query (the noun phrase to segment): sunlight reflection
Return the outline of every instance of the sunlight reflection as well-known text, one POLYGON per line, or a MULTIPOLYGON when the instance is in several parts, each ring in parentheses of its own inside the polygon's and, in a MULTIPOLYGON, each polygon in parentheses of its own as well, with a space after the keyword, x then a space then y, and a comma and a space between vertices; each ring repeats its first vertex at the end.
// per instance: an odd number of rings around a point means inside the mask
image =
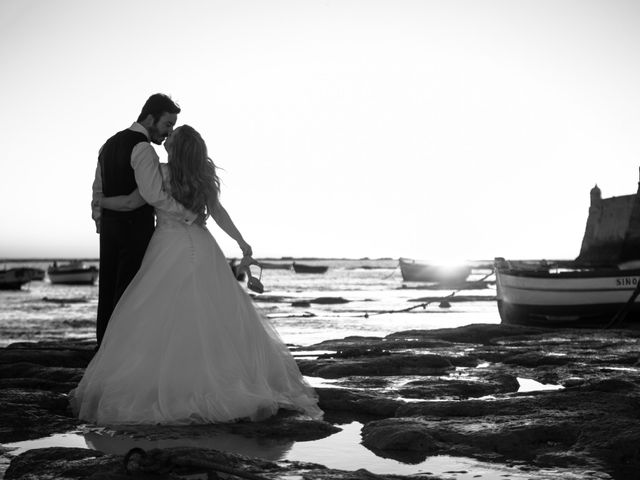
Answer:
POLYGON ((517 379, 520 386, 517 392, 521 393, 537 391, 556 390, 560 390, 564 388, 562 385, 547 384, 543 384, 532 379, 522 378, 518 377, 517 379))

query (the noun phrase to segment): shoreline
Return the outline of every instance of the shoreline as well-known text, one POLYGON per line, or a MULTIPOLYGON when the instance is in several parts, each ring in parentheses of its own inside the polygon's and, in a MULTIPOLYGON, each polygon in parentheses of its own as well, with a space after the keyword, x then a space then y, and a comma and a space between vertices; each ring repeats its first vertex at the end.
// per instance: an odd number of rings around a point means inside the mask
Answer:
MULTIPOLYGON (((180 439, 186 442, 199 432, 202 438, 231 434, 256 439, 264 445, 282 444, 315 446, 339 432, 379 458, 390 458, 408 465, 429 465, 424 461, 438 457, 470 461, 467 472, 430 477, 466 479, 473 465, 488 465, 511 478, 556 479, 632 479, 640 467, 640 420, 636 412, 640 401, 640 371, 637 348, 640 332, 629 330, 558 330, 476 323, 460 328, 399 332, 383 337, 347 337, 304 347, 304 351, 332 352, 295 358, 303 374, 323 381, 317 389, 326 420, 311 422, 283 413, 265 422, 185 427, 142 427, 108 429, 112 434, 157 440, 180 439), (518 378, 558 387, 520 393, 518 378)), ((122 466, 122 455, 62 447, 29 450, 16 456, 6 451, 6 444, 79 430, 81 423, 69 414, 66 394, 78 381, 92 354, 92 342, 15 343, 0 350, 0 401, 7 406, 0 414, 2 462, 9 462, 6 479, 20 479, 39 474, 54 454, 60 478, 89 478, 92 474, 114 472, 122 466), (72 477, 68 472, 78 457, 83 458, 83 477, 72 477)), ((407 474, 368 476, 356 464, 352 470, 323 469, 299 460, 274 462, 255 457, 198 448, 192 444, 157 450, 179 464, 184 452, 203 464, 210 455, 274 479, 304 473, 305 478, 407 478, 407 474)))

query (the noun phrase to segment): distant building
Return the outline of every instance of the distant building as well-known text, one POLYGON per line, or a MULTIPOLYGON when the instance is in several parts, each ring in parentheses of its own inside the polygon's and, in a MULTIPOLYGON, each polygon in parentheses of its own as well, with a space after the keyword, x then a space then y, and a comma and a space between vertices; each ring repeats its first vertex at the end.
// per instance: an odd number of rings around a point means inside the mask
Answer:
POLYGON ((596 185, 590 192, 591 201, 584 235, 579 256, 575 258, 577 262, 592 265, 614 264, 626 261, 640 259, 640 205, 638 193, 603 199, 600 188, 596 185))

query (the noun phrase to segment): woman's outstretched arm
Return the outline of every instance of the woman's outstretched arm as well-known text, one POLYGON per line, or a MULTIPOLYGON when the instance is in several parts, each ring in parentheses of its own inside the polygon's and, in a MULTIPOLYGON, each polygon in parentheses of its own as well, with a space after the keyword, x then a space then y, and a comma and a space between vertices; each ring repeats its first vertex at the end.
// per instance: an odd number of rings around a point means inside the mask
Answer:
POLYGON ((242 252, 244 257, 249 257, 253 255, 252 248, 244 239, 232 220, 229 214, 218 200, 214 205, 209 204, 209 211, 212 217, 219 227, 227 234, 237 242, 242 252))

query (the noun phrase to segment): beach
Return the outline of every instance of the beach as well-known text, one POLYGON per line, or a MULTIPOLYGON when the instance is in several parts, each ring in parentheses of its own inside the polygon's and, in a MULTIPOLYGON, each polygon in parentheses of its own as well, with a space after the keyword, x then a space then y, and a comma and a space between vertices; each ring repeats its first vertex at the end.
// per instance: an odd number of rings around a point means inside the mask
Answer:
MULTIPOLYGON (((637 332, 610 330, 545 330, 500 325, 491 283, 471 291, 403 284, 395 260, 337 260, 307 259, 308 263, 329 265, 325 275, 297 274, 289 270, 263 270, 264 294, 253 296, 259 309, 271 320, 294 355, 303 374, 317 390, 326 418, 321 422, 308 422, 282 414, 264 424, 240 424, 185 428, 162 427, 102 429, 76 421, 67 410, 66 393, 76 384, 92 355, 97 286, 57 288, 46 281, 33 283, 22 292, 4 292, 0 310, 2 403, 9 406, 2 415, 2 459, 7 478, 26 478, 50 467, 55 456, 59 478, 87 478, 122 468, 123 456, 133 448, 170 455, 164 461, 178 468, 188 452, 194 475, 215 458, 269 478, 397 478, 420 474, 421 478, 488 479, 632 478, 638 466, 640 374, 637 364, 637 332)), ((475 278, 484 278, 487 272, 478 270, 475 278)))

